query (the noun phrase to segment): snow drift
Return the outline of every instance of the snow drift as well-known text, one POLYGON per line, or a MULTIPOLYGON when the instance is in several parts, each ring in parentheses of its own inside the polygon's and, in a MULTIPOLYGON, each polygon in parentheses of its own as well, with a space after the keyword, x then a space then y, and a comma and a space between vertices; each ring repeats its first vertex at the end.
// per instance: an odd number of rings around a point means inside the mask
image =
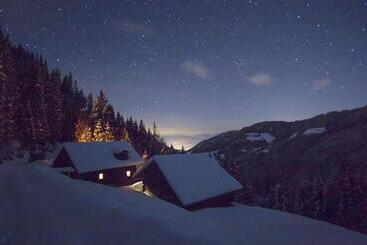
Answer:
POLYGON ((48 167, 37 164, 22 164, 0 164, 0 241, 6 244, 156 244, 288 244, 367 244, 367 236, 325 223, 281 212, 254 207, 241 206, 230 208, 222 208, 208 209, 195 212, 189 212, 161 200, 147 197, 142 194, 82 181, 73 180, 54 171, 48 167))

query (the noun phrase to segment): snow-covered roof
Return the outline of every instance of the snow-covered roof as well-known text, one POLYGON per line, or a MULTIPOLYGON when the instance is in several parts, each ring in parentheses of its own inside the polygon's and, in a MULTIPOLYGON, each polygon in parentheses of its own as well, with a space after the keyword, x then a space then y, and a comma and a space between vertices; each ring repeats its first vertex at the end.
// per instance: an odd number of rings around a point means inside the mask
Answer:
POLYGON ((237 181, 221 167, 215 158, 207 153, 199 153, 195 154, 183 154, 165 155, 153 156, 151 163, 155 161, 162 173, 165 177, 178 198, 179 198, 183 205, 187 205, 211 198, 217 196, 230 192, 238 190, 243 188, 241 184, 237 181))
POLYGON ((72 142, 63 144, 63 148, 65 149, 73 163, 78 172, 81 173, 100 170, 103 169, 108 169, 126 166, 136 165, 142 161, 140 156, 130 144, 124 141, 115 141, 111 142, 102 142, 80 143, 76 143, 72 142), (114 154, 125 150, 128 151, 128 160, 121 160, 117 158, 114 154))

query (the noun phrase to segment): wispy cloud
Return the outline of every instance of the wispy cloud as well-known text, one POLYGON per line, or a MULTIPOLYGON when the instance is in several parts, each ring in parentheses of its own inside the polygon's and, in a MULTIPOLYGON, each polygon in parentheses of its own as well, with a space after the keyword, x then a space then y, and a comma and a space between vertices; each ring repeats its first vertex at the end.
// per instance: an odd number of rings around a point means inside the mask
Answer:
POLYGON ((206 80, 212 77, 212 74, 208 67, 204 64, 200 62, 188 60, 189 61, 185 61, 182 65, 183 69, 189 74, 193 75, 198 78, 206 80))
POLYGON ((312 82, 312 89, 318 91, 323 90, 330 86, 331 82, 331 79, 325 78, 321 78, 323 79, 319 79, 312 82))
POLYGON ((249 77, 247 80, 256 86, 271 86, 273 80, 271 75, 267 73, 259 72, 258 72, 249 77))
POLYGON ((118 32, 122 32, 139 34, 152 35, 155 33, 155 30, 146 24, 133 21, 124 19, 119 19, 121 20, 115 20, 112 25, 114 30, 118 32))

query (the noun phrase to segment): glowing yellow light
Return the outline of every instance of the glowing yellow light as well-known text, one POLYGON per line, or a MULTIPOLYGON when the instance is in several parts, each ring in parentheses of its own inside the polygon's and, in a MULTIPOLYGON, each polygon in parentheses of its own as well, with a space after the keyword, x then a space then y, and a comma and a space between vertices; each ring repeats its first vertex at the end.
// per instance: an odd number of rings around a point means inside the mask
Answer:
POLYGON ((99 173, 98 178, 100 179, 98 180, 103 180, 104 178, 104 177, 103 173, 99 173))
POLYGON ((127 171, 126 172, 126 176, 129 177, 131 176, 131 171, 129 170, 127 171))

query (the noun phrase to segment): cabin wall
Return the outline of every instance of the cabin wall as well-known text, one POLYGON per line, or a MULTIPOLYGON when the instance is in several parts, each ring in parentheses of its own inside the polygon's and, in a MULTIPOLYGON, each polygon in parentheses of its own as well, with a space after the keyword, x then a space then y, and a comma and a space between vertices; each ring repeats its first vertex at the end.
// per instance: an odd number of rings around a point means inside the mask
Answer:
POLYGON ((136 182, 132 177, 136 170, 136 166, 127 166, 125 167, 116 168, 110 169, 106 169, 98 171, 89 172, 83 173, 77 173, 71 176, 72 177, 78 179, 82 179, 82 180, 94 182, 112 186, 123 186, 130 185, 136 182), (99 174, 103 172, 103 179, 99 181, 99 174), (131 171, 130 177, 126 176, 126 171, 131 171))
POLYGON ((220 196, 219 196, 201 201, 193 204, 187 205, 184 208, 190 211, 193 211, 205 208, 218 207, 228 207, 232 206, 232 204, 234 197, 234 192, 230 192, 232 193, 227 193, 220 196))
POLYGON ((151 192, 157 197, 164 200, 180 206, 182 206, 182 204, 172 189, 164 176, 155 162, 153 162, 141 173, 144 185, 151 192))
POLYGON ((62 149, 58 155, 57 156, 53 163, 53 167, 58 168, 67 167, 71 167, 75 168, 72 161, 64 148, 62 148, 62 149))
MULTIPOLYGON (((69 173, 62 173, 76 179, 78 179, 114 186, 123 186, 130 185, 136 182, 141 180, 139 179, 133 179, 133 176, 137 169, 136 165, 131 166, 127 166, 116 168, 109 169, 105 169, 83 173, 78 173, 77 171, 69 173), (103 179, 99 181, 99 174, 103 172, 103 179), (126 176, 126 171, 130 171, 130 176, 126 176)), ((65 148, 62 148, 60 152, 57 156, 53 163, 53 167, 58 168, 71 167, 76 169, 73 162, 69 156, 65 148)))

